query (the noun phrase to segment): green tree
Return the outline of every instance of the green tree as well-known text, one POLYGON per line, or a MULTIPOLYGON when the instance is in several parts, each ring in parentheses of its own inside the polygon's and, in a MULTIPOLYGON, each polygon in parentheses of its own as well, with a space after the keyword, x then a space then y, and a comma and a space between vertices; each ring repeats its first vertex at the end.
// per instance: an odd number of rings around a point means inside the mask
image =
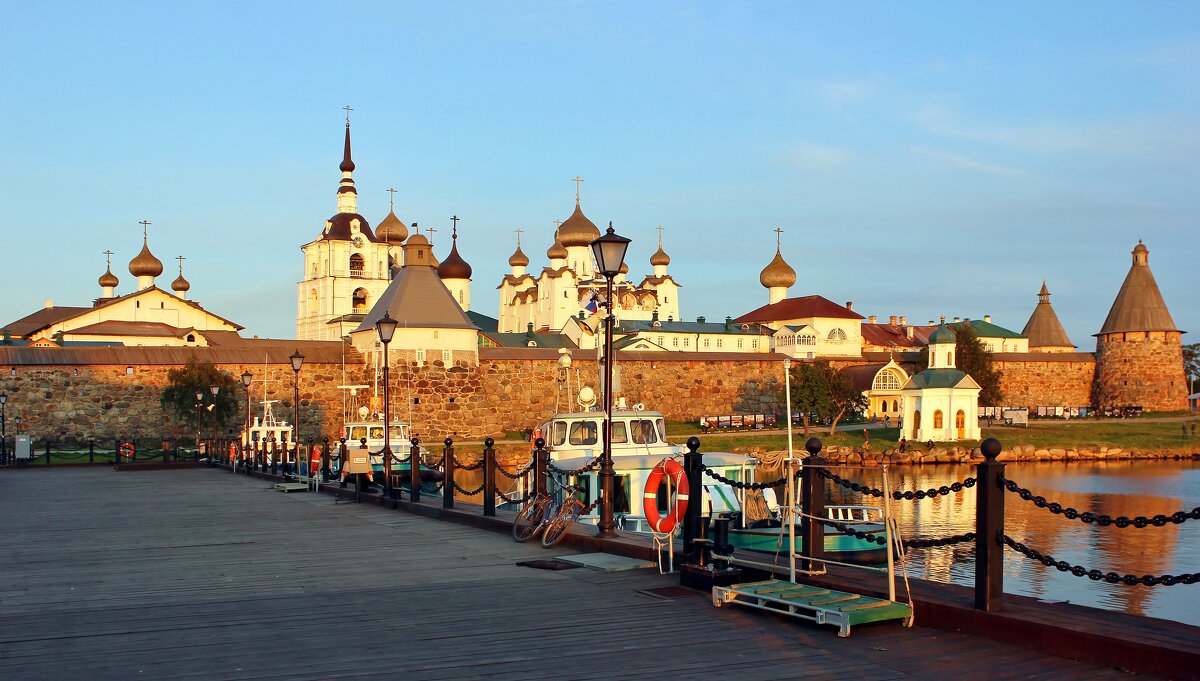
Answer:
POLYGON ((1183 359, 1185 375, 1189 386, 1188 392, 1191 394, 1195 393, 1195 384, 1200 378, 1200 343, 1187 344, 1183 346, 1183 359))
POLYGON ((827 411, 823 416, 829 419, 831 423, 829 434, 832 436, 835 432, 837 423, 849 411, 864 410, 867 405, 867 400, 862 391, 857 389, 849 376, 840 372, 835 372, 826 362, 825 369, 829 374, 829 395, 827 411))
POLYGON ((820 365, 828 366, 828 362, 794 362, 790 370, 792 411, 801 415, 804 437, 809 436, 810 417, 827 412, 830 392, 829 372, 822 369, 820 365))
MULTIPOLYGON (((955 352, 957 368, 970 376, 980 387, 979 404, 987 406, 1001 406, 1003 398, 1001 387, 1002 372, 994 367, 991 354, 980 340, 977 332, 969 321, 953 326, 956 338, 956 347, 955 352)), ((922 349, 921 369, 927 369, 929 365, 928 348, 922 349)))
POLYGON ((160 399, 161 407, 176 419, 193 426, 197 426, 196 391, 203 391, 203 404, 206 411, 205 421, 220 428, 238 411, 237 393, 240 383, 231 376, 219 370, 209 361, 197 362, 193 357, 182 367, 168 371, 168 383, 160 399), (210 389, 213 384, 220 389, 214 401, 210 389))

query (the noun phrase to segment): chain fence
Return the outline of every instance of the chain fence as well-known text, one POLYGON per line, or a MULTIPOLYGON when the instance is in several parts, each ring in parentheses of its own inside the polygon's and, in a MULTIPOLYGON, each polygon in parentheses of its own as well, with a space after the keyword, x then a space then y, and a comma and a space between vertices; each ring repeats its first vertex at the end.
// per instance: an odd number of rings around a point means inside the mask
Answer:
POLYGON ((1105 514, 1099 514, 1088 511, 1081 512, 1071 507, 1066 507, 1056 502, 1048 502, 1043 496, 1035 495, 1028 489, 1020 486, 1012 480, 1004 480, 1005 489, 1030 502, 1038 508, 1045 509, 1056 515, 1062 515, 1066 518, 1104 527, 1113 526, 1120 528, 1133 527, 1141 529, 1151 526, 1162 527, 1170 523, 1181 524, 1190 519, 1200 519, 1200 506, 1189 511, 1177 511, 1169 515, 1160 514, 1150 517, 1138 516, 1131 518, 1122 515, 1115 518, 1105 514))
MULTIPOLYGON (((961 481, 957 481, 951 484, 925 490, 892 491, 891 497, 896 500, 919 500, 927 498, 933 498, 959 492, 965 489, 974 487, 978 480, 974 477, 969 477, 961 481)), ((878 488, 848 480, 826 469, 818 468, 817 472, 822 478, 829 480, 835 484, 853 491, 879 498, 884 497, 884 492, 878 488)))
POLYGON ((1200 573, 1190 573, 1179 575, 1144 575, 1122 574, 1115 572, 1106 572, 1096 569, 1091 569, 1062 560, 1056 560, 1052 555, 1044 554, 1021 543, 1006 534, 1002 536, 1003 544, 1031 559, 1049 567, 1053 567, 1062 572, 1068 572, 1077 577, 1086 577, 1093 581, 1102 581, 1112 584, 1122 584, 1128 586, 1172 586, 1176 584, 1192 584, 1200 582, 1200 573))

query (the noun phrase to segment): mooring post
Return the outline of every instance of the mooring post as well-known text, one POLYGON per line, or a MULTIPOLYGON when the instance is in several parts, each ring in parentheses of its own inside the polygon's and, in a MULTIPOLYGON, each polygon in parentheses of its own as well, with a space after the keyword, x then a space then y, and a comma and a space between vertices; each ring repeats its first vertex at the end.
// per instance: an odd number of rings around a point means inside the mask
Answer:
POLYGON ((980 448, 985 460, 977 465, 976 504, 976 531, 975 608, 986 611, 1000 611, 1003 605, 1003 546, 1005 501, 1004 474, 1005 464, 996 460, 1002 449, 1001 442, 993 437, 982 441, 980 448))
POLYGON ((540 437, 534 441, 535 448, 533 452, 534 474, 534 494, 544 494, 548 491, 547 478, 549 453, 545 448, 545 439, 540 437))
POLYGON ((411 482, 410 501, 419 503, 421 495, 421 478, 420 471, 421 459, 419 442, 419 438, 415 436, 410 440, 412 445, 410 453, 410 470, 411 482))
POLYGON ((484 471, 483 498, 482 503, 484 516, 494 516, 496 511, 495 492, 496 461, 493 438, 488 436, 485 440, 483 473, 484 471))
POLYGON ((454 476, 455 464, 453 442, 452 437, 446 437, 444 441, 443 460, 443 469, 444 473, 443 482, 443 508, 448 509, 454 508, 454 476))
POLYGON ((690 493, 696 499, 695 503, 689 502, 684 513, 682 535, 684 553, 690 552, 692 548, 691 544, 699 535, 701 511, 702 487, 703 455, 699 450, 701 444, 698 437, 692 436, 685 442, 688 450, 684 455, 684 468, 689 487, 690 493))
POLYGON ((45 441, 45 461, 46 465, 50 465, 51 461, 51 443, 49 437, 45 441))
POLYGON ((95 448, 94 447, 94 440, 89 439, 89 463, 92 464, 94 463, 95 448))
POLYGON ((801 468, 801 509, 803 514, 801 520, 801 533, 803 544, 803 553, 810 557, 802 562, 803 570, 820 571, 825 564, 820 560, 824 558, 824 523, 812 519, 825 517, 825 488, 824 479, 819 475, 820 467, 824 462, 820 455, 824 444, 817 436, 806 440, 805 449, 810 455, 801 468))
POLYGON ((322 452, 320 474, 325 481, 328 481, 330 473, 330 463, 329 440, 328 436, 324 436, 322 439, 322 452))

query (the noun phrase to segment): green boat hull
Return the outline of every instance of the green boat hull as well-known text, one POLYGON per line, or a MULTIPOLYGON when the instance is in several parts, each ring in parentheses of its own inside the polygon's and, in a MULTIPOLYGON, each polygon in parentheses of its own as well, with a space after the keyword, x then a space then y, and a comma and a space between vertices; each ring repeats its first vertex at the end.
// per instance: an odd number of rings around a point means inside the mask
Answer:
MULTIPOLYGON (((862 565, 876 565, 886 562, 887 556, 885 548, 876 543, 839 533, 827 533, 824 537, 824 555, 831 560, 862 565)), ((735 549, 770 554, 786 554, 788 536, 787 527, 730 529, 729 542, 735 549)), ((795 539, 794 550, 798 553, 803 553, 803 539, 798 533, 795 539)), ((872 531, 876 527, 864 527, 863 531, 872 531)), ((882 526, 879 530, 882 534, 882 526)))

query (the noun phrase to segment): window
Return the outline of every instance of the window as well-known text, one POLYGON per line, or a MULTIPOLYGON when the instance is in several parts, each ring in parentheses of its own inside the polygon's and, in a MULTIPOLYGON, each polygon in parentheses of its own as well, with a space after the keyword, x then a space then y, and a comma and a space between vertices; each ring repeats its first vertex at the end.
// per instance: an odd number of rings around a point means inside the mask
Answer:
POLYGON ((934 415, 934 419, 933 428, 938 429, 943 428, 944 424, 943 412, 940 410, 935 410, 934 415))
POLYGON ((757 350, 759 346, 759 342, 757 338, 752 340, 752 348, 757 350))
POLYGON ((659 436, 659 439, 664 442, 666 441, 665 422, 663 418, 659 418, 655 420, 655 421, 659 436))
POLYGON ((190 343, 194 343, 195 342, 195 338, 194 334, 188 334, 186 338, 186 342, 190 343))
POLYGON ((613 420, 613 431, 612 440, 613 444, 622 444, 627 442, 628 438, 626 424, 623 422, 613 420))
POLYGON ((463 304, 464 300, 464 294, 461 288, 458 292, 458 301, 460 305, 463 304))
POLYGON ((363 272, 365 267, 365 262, 363 256, 360 254, 355 253, 350 256, 349 263, 350 275, 359 277, 363 276, 363 272))
POLYGON ((664 344, 664 337, 662 336, 658 336, 657 339, 657 344, 661 346, 665 345, 664 344))
POLYGON ((846 341, 847 337, 844 331, 839 328, 834 328, 828 333, 827 338, 828 341, 838 343, 846 341))
POLYGON ((357 288, 352 295, 352 308, 355 313, 366 313, 367 309, 367 292, 365 288, 357 288))
POLYGON ((674 347, 678 347, 679 345, 679 338, 677 337, 673 337, 672 340, 672 346, 674 347))
POLYGON ((898 412, 899 410, 898 406, 898 402, 899 401, 893 400, 892 405, 892 411, 894 412, 898 412))
POLYGON ((883 400, 881 405, 881 409, 882 413, 887 413, 888 411, 888 407, 889 405, 887 400, 883 400))
POLYGON ((816 343, 816 335, 804 335, 799 337, 799 344, 801 345, 814 346, 816 343))
POLYGON ((632 441, 636 444, 651 444, 656 442, 656 431, 654 422, 649 419, 639 419, 631 421, 630 425, 632 430, 632 441))
POLYGON ((426 351, 423 349, 418 349, 415 351, 416 359, 416 363, 423 365, 426 360, 426 351))
POLYGON ((741 349, 743 346, 744 339, 740 338, 738 339, 737 340, 737 348, 741 349))
POLYGON ((556 421, 553 425, 553 433, 551 439, 552 446, 561 446, 566 440, 567 426, 566 422, 560 421, 556 421))
POLYGON ((581 421, 572 423, 570 429, 569 442, 573 445, 594 445, 598 441, 597 437, 598 431, 596 421, 581 421))
POLYGON ((723 340, 719 338, 716 341, 716 346, 717 348, 721 348, 723 344, 723 340))
POLYGON ((690 339, 685 337, 683 340, 683 346, 686 348, 690 347, 690 339))
POLYGON ((889 370, 878 373, 873 381, 872 390, 900 390, 900 380, 898 375, 894 371, 889 370))
POLYGON ((443 364, 447 367, 453 366, 453 360, 452 351, 448 350, 442 350, 442 358, 443 364))
POLYGON ((704 338, 703 341, 703 346, 704 348, 708 348, 710 344, 710 339, 708 338, 704 338))
POLYGON ((947 366, 952 366, 954 365, 953 358, 953 353, 951 352, 947 352, 946 360, 947 364, 947 366))

